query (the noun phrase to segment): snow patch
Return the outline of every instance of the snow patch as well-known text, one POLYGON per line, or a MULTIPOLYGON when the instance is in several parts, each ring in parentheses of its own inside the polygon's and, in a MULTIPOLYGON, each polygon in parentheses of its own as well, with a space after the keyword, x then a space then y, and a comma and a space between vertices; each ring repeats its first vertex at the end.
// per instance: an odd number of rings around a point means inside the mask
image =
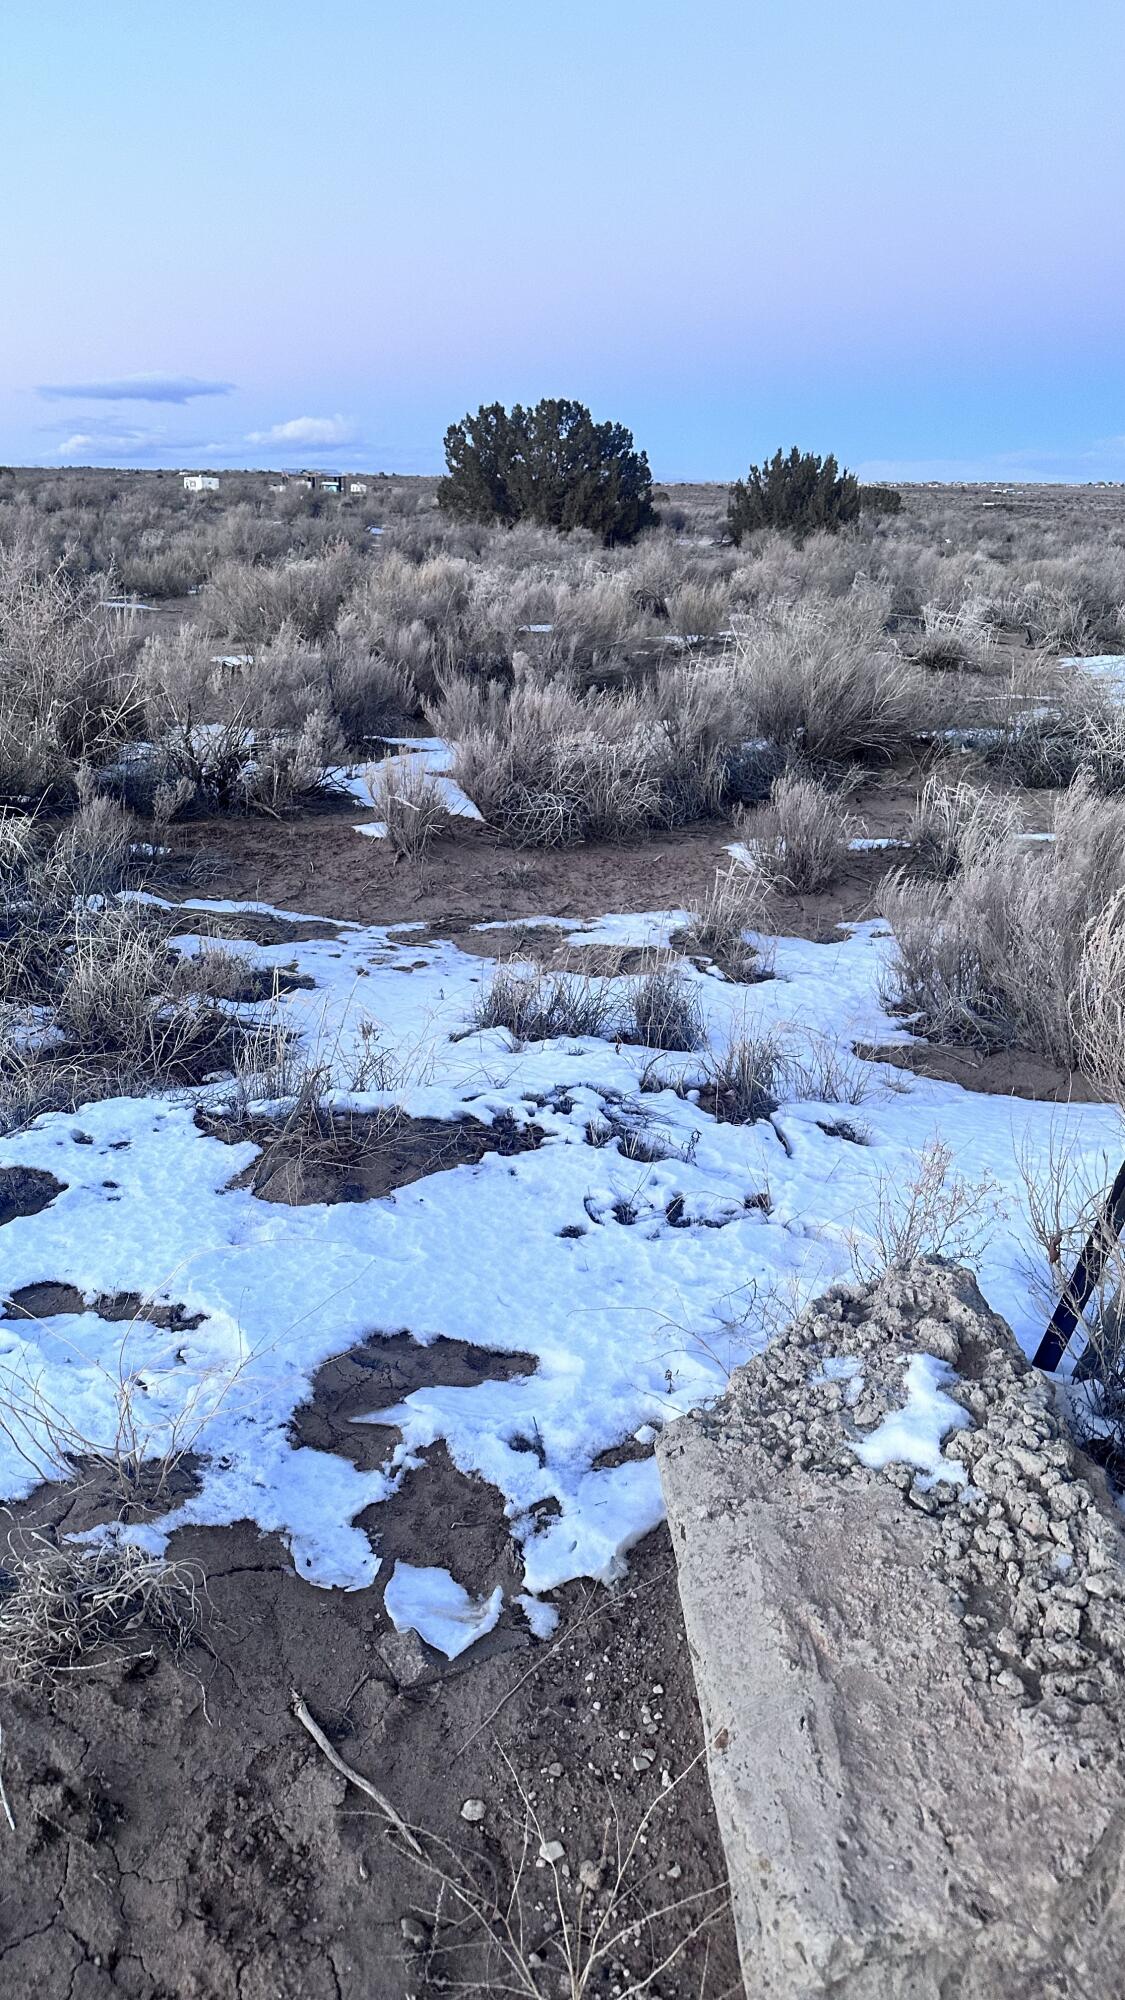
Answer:
POLYGON ((416 1567, 399 1560, 384 1590, 384 1605, 397 1631, 414 1630, 428 1644, 452 1660, 493 1629, 500 1618, 504 1591, 498 1585, 488 1597, 477 1601, 446 1570, 439 1567, 416 1567))

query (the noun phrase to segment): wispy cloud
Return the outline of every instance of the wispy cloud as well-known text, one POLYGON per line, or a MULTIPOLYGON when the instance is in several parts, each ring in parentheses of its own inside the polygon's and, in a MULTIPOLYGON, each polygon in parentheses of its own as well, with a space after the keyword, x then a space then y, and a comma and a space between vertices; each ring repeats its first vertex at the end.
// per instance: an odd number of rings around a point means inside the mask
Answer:
POLYGON ((119 378, 70 383, 39 385, 37 393, 48 400, 134 401, 183 405, 197 398, 230 394, 236 386, 232 383, 183 375, 143 374, 119 378))
POLYGON ((245 441, 257 445, 308 446, 317 445, 342 445, 357 442, 356 428, 351 421, 339 414, 327 417, 302 416, 278 423, 267 429, 251 432, 245 441))

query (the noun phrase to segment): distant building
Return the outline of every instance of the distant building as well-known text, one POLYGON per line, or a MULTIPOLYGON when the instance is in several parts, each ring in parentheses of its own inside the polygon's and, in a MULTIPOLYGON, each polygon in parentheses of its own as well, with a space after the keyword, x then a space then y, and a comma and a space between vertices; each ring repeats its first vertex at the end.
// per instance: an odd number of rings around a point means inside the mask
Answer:
POLYGON ((349 475, 316 471, 304 471, 298 474, 288 476, 288 483, 309 491, 338 495, 365 494, 368 488, 365 481, 352 479, 349 475))
POLYGON ((200 473, 184 474, 183 482, 184 490, 190 492, 218 491, 220 484, 218 477, 200 473))

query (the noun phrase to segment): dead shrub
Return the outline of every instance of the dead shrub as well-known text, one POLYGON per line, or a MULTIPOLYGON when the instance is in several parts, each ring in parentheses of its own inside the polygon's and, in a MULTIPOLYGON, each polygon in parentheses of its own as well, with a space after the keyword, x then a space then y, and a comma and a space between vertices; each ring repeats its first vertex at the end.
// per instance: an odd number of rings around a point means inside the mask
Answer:
POLYGON ((1022 1047, 1074 1070, 1091 1055, 1075 1004, 1089 937, 1125 885, 1125 802, 1101 800, 1086 779, 1077 779, 1056 807, 1054 840, 1030 844, 1012 831, 962 868, 952 882, 910 881, 900 869, 883 880, 878 905, 895 935, 895 954, 889 972, 888 1001, 914 1018, 919 1031, 937 1040, 974 1043, 984 1048, 1022 1047))
POLYGON ((853 823, 840 809, 838 797, 817 779, 790 773, 774 781, 769 804, 741 817, 738 828, 746 840, 752 870, 766 887, 798 893, 818 893, 831 887, 846 870, 853 823))
POLYGON ((937 1135, 926 1144, 912 1173, 879 1174, 876 1182, 874 1200, 852 1233, 851 1250, 853 1266, 861 1281, 868 1282, 889 1269, 907 1265, 921 1258, 942 1256, 972 1266, 987 1243, 999 1214, 999 1183, 987 1176, 973 1181, 955 1171, 953 1148, 937 1135))
POLYGON ((126 1541, 103 1540, 92 1545, 56 1540, 45 1534, 12 1531, 0 1559, 0 1688, 10 1692, 34 1690, 101 1664, 151 1655, 154 1639, 180 1651, 200 1623, 201 1577, 193 1567, 155 1556, 126 1541))
POLYGON ((551 973, 514 962, 498 965, 486 989, 482 992, 473 1015, 473 1025, 477 1030, 504 1029, 519 1043, 569 1038, 600 1037, 612 1031, 615 1003, 614 989, 608 980, 597 980, 564 973, 551 973))

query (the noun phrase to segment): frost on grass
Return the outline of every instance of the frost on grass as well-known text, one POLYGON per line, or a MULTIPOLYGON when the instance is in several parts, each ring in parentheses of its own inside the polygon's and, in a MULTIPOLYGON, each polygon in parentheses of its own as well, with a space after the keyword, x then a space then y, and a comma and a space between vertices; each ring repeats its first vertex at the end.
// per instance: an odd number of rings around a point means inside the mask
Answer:
MULTIPOLYGON (((170 1328, 154 1310, 123 1327, 94 1312, 0 1319, 0 1370, 21 1388, 27 1425, 18 1442, 0 1428, 0 1497, 20 1498, 61 1458, 118 1451, 123 1411, 145 1412, 135 1447, 147 1462, 189 1433, 198 1486, 178 1507, 129 1530, 155 1554, 177 1526, 251 1520, 286 1540, 299 1573, 316 1584, 367 1588, 380 1567, 361 1516, 393 1494, 426 1449, 441 1440, 458 1470, 500 1493, 523 1571, 513 1588, 536 1600, 571 1578, 619 1576, 631 1545, 662 1517, 653 1459, 604 1461, 645 1425, 656 1429, 723 1390, 729 1373, 810 1298, 850 1270, 858 1237, 881 1265, 886 1249, 933 1230, 934 1205, 915 1198, 904 1223, 894 1191, 925 1189, 934 1140, 953 1154, 958 1179, 1011 1198, 1012 1220, 980 1245, 978 1269, 987 1294, 1030 1349, 1042 1328, 1017 1219, 1020 1152, 1044 1147, 1061 1118, 1092 1167, 1117 1141, 1110 1109, 971 1096, 956 1087, 863 1064, 865 1145, 844 1147, 829 1135, 835 1106, 854 1097, 854 1078, 808 1056, 814 1046, 905 1040, 878 998, 890 943, 878 925, 854 926, 834 944, 773 940, 776 978, 750 986, 681 966, 708 1046, 659 1052, 581 1029, 516 1045, 506 1028, 472 1025, 491 968, 442 939, 351 923, 305 941, 260 945, 236 935, 239 905, 221 905, 229 946, 260 971, 293 964, 314 983, 270 1002, 269 1020, 328 1066, 326 1098, 343 1115, 384 1113, 501 1128, 495 1149, 370 1201, 283 1207, 254 1195, 254 1125, 232 1146, 199 1127, 196 1093, 102 1100, 0 1140, 0 1166, 51 1176, 51 1206, 13 1215, 2 1229, 5 1295, 49 1280, 94 1301, 127 1293, 159 1307, 175 1301, 195 1324, 170 1328), (406 1329, 422 1351, 441 1338, 535 1360, 531 1372, 459 1386, 424 1383, 372 1418, 394 1431, 384 1464, 363 1471, 341 1454, 295 1442, 291 1421, 328 1358, 406 1329), (711 1064, 733 1045, 773 1039, 794 1050, 768 1121, 718 1120, 707 1102, 711 1064), (505 1136, 533 1125, 544 1135, 538 1149, 515 1152, 505 1136), (374 1036, 387 1059, 376 1078, 363 1066, 374 1036)), ((610 917, 566 934, 577 941, 665 950, 685 911, 610 917)), ((457 1533, 433 1556, 459 1575, 457 1533)), ((618 1019, 638 981, 611 981, 618 1019)))

